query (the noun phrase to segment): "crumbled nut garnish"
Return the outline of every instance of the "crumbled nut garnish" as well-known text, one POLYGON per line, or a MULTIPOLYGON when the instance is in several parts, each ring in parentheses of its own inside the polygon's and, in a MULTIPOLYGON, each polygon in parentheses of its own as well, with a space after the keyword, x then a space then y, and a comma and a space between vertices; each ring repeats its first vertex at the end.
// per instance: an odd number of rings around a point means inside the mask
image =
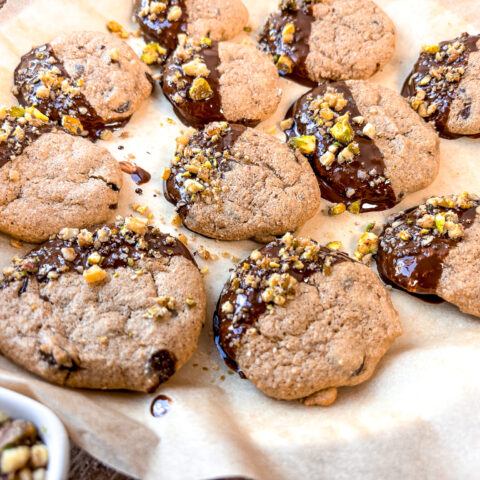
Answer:
POLYGON ((66 259, 65 260, 72 262, 74 261, 77 255, 74 249, 73 248, 69 248, 65 247, 61 249, 62 256, 66 259))
POLYGON ((168 53, 166 49, 157 43, 149 43, 143 48, 143 52, 141 58, 142 61, 148 65, 161 62, 165 57, 168 53))
POLYGON ((81 135, 83 132, 83 126, 79 119, 76 118, 71 116, 65 115, 63 115, 61 119, 61 125, 75 135, 81 135))
POLYGON ((129 35, 127 31, 118 22, 114 21, 109 21, 106 26, 109 31, 119 37, 125 39, 129 37, 129 35))
POLYGON ((355 214, 359 214, 360 212, 361 202, 362 201, 358 200, 349 205, 348 210, 350 213, 355 214))
POLYGON ((109 51, 109 55, 112 61, 117 62, 118 62, 119 58, 119 53, 118 48, 114 48, 109 51))
POLYGON ((80 247, 88 246, 89 245, 93 244, 93 236, 91 232, 85 229, 82 229, 78 235, 77 240, 77 241, 80 247))
POLYGON ((11 169, 9 172, 9 180, 15 182, 19 180, 20 180, 20 173, 16 170, 11 169))
POLYGON ((339 241, 331 241, 333 242, 329 242, 326 246, 330 249, 336 251, 340 250, 342 247, 342 243, 339 241))
POLYGON ((310 154, 314 152, 316 147, 316 138, 312 134, 308 136, 302 136, 294 137, 290 139, 289 144, 298 149, 305 154, 310 154))
POLYGON ((203 60, 199 58, 194 58, 194 59, 182 65, 182 68, 186 75, 191 76, 195 76, 206 77, 210 74, 210 70, 207 67, 203 60))
POLYGON ((294 122, 293 118, 288 118, 290 119, 286 119, 281 122, 280 123, 280 127, 282 131, 288 130, 289 129, 293 127, 294 122))
POLYGON ((357 243, 357 251, 363 255, 372 254, 376 254, 378 250, 379 241, 379 237, 375 234, 371 232, 365 232, 359 239, 357 243))
POLYGON ((186 236, 182 234, 180 234, 179 233, 178 238, 184 245, 187 245, 188 244, 188 240, 186 236))
POLYGON ((187 297, 185 300, 185 304, 190 308, 195 307, 197 304, 195 300, 191 297, 187 297))
POLYGON ((102 281, 108 276, 107 272, 97 265, 93 265, 93 266, 83 272, 83 276, 87 283, 91 284, 93 283, 97 283, 102 281))
POLYGON ((345 212, 346 210, 346 205, 342 203, 338 203, 340 204, 336 204, 330 207, 328 211, 328 215, 332 216, 339 215, 345 212))
POLYGON ((182 220, 180 216, 181 215, 175 214, 171 217, 170 224, 175 226, 179 226, 182 224, 182 220))
POLYGON ((293 63, 291 59, 286 55, 281 55, 278 59, 276 63, 277 69, 284 74, 288 74, 292 72, 293 67, 293 63))
POLYGON ((282 41, 285 43, 292 43, 294 39, 295 30, 295 26, 293 23, 289 23, 284 26, 284 27, 282 31, 282 41))
POLYGON ((200 101, 205 100, 213 95, 213 91, 210 86, 207 80, 201 77, 197 77, 193 82, 189 90, 189 95, 193 101, 200 101))
POLYGON ((146 219, 137 217, 128 217, 126 218, 125 219, 125 228, 136 233, 141 235, 145 234, 146 231, 150 220, 146 219))
POLYGON ((181 18, 182 14, 182 10, 181 8, 177 6, 174 6, 169 9, 167 17, 168 21, 173 22, 177 21, 181 18))

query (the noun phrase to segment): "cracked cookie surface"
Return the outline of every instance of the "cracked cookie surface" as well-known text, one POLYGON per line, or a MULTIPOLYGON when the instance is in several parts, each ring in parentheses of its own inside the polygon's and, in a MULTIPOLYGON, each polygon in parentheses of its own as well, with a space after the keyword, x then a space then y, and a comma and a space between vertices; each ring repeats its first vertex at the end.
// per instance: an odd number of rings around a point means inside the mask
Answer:
POLYGON ((117 220, 116 226, 106 226, 92 231, 67 228, 62 230, 56 238, 47 242, 21 259, 14 259, 12 266, 4 269, 4 278, 0 290, 1 314, 0 352, 15 362, 51 382, 71 387, 152 391, 177 371, 193 354, 205 319, 206 297, 203 279, 187 249, 175 238, 162 234, 145 219, 129 217, 117 220))
POLYGON ((395 29, 393 23, 383 10, 370 0, 325 0, 318 2, 304 2, 300 0, 285 0, 280 3, 281 11, 270 16, 258 41, 264 50, 272 54, 281 74, 303 83, 317 82, 325 80, 367 79, 384 66, 392 57, 395 47, 395 29))
POLYGON ((107 220, 117 206, 122 180, 122 173, 117 162, 108 151, 93 144, 85 139, 68 134, 49 123, 47 118, 38 112, 37 116, 42 115, 44 120, 40 120, 18 107, 14 107, 25 116, 15 117, 6 114, 0 133, 6 138, 0 143, 0 230, 24 241, 37 243, 43 241, 66 225, 79 228, 100 223, 107 220))
POLYGON ((133 49, 120 39, 113 36, 96 32, 78 31, 56 37, 49 43, 33 49, 23 56, 14 73, 14 92, 21 105, 36 107, 48 116, 51 120, 59 122, 74 133, 95 138, 100 138, 105 130, 111 130, 123 126, 151 93, 153 82, 150 69, 138 58, 133 49))
POLYGON ((305 157, 299 153, 292 152, 285 143, 271 135, 238 125, 230 125, 225 122, 208 124, 203 131, 194 134, 189 138, 185 136, 177 138, 177 154, 172 163, 171 171, 165 185, 165 193, 168 200, 175 204, 185 226, 189 229, 209 237, 225 240, 236 240, 252 238, 263 242, 271 240, 276 236, 299 227, 315 214, 320 204, 320 193, 315 176, 305 157))
POLYGON ((258 388, 271 397, 286 400, 303 399, 307 405, 320 404, 327 405, 335 400, 337 387, 357 385, 370 378, 378 362, 402 330, 397 314, 386 291, 377 277, 368 267, 352 260, 345 254, 320 246, 314 241, 294 238, 290 233, 253 253, 237 267, 221 293, 214 321, 214 328, 217 344, 228 365, 239 370, 258 388))

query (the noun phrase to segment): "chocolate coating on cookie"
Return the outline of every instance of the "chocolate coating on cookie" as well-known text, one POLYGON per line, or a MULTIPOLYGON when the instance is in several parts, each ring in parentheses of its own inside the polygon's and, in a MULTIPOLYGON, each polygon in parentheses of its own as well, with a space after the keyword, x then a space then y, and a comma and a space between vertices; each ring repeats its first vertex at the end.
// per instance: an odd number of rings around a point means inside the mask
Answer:
POLYGON ((75 32, 56 38, 51 42, 33 49, 23 56, 14 73, 15 93, 20 104, 36 107, 48 116, 52 121, 59 122, 72 133, 87 136, 93 139, 100 138, 102 131, 116 129, 124 126, 132 114, 139 106, 142 100, 150 94, 152 87, 152 81, 149 70, 136 56, 129 46, 120 40, 95 32, 75 32))
POLYGON ((417 111, 425 120, 432 123, 443 138, 456 138, 463 135, 480 135, 479 115, 480 103, 476 96, 480 83, 475 79, 469 79, 469 68, 476 71, 472 73, 478 80, 478 59, 471 63, 472 54, 477 55, 480 36, 463 33, 460 37, 439 43, 438 45, 424 46, 418 60, 403 86, 402 95, 408 99, 413 109, 417 111))
POLYGON ((306 64, 306 60, 309 53, 309 41, 311 30, 311 26, 315 19, 313 15, 313 4, 308 4, 304 3, 301 8, 286 8, 280 13, 271 15, 264 27, 264 31, 260 37, 259 42, 263 50, 273 55, 280 75, 285 76, 308 86, 314 86, 316 82, 311 79, 306 64))
MULTIPOLYGON (((34 275, 40 283, 55 279, 61 274, 74 270, 81 273, 86 270, 92 265, 91 256, 94 252, 101 258, 101 268, 106 269, 113 269, 130 266, 134 262, 147 257, 156 258, 160 256, 170 257, 180 255, 195 263, 188 250, 180 241, 151 227, 146 228, 145 233, 140 237, 133 231, 127 231, 121 235, 118 227, 110 226, 105 226, 93 231, 86 230, 66 229, 61 232, 57 238, 48 241, 40 247, 29 252, 22 261, 20 271, 22 277, 25 272, 29 276, 34 275), (65 249, 69 250, 69 254, 65 256, 65 249), (93 241, 96 235, 97 240, 93 241)), ((17 276, 11 276, 12 280, 17 276)))
POLYGON ((374 3, 368 0, 325 0, 321 1, 285 0, 280 3, 281 11, 270 16, 265 25, 259 40, 262 49, 272 55, 280 74, 310 86, 325 79, 333 80, 360 79, 367 79, 387 63, 393 54, 395 42, 395 35, 393 23, 383 11, 374 3))
POLYGON ((162 2, 150 0, 135 0, 134 7, 134 15, 147 39, 157 42, 170 53, 176 48, 179 34, 187 34, 197 38, 208 37, 216 41, 227 40, 238 34, 246 24, 248 19, 248 12, 240 0, 166 0, 162 2))
POLYGON ((154 2, 150 0, 135 0, 134 7, 134 15, 144 35, 149 39, 160 42, 161 46, 170 51, 175 50, 178 40, 178 35, 187 31, 187 12, 184 0, 168 0, 165 2, 154 2))
POLYGON ((198 72, 202 71, 203 76, 199 76, 194 64, 193 75, 187 75, 182 67, 183 60, 174 54, 167 62, 165 66, 163 85, 163 91, 172 104, 176 114, 184 124, 193 126, 197 128, 208 122, 225 120, 221 103, 218 66, 220 62, 217 42, 207 41, 197 47, 191 47, 187 61, 196 61, 200 65, 198 72))
POLYGON ((5 269, 0 292, 2 334, 0 338, 0 351, 15 362, 54 383, 81 388, 124 389, 153 392, 159 384, 168 380, 193 354, 205 319, 206 297, 202 278, 191 255, 182 243, 149 225, 147 218, 118 218, 116 224, 91 230, 63 229, 58 236, 21 258, 15 258, 12 266, 5 269), (12 340, 20 335, 18 343, 12 340))
POLYGON ((276 236, 299 227, 315 214, 320 202, 320 193, 315 176, 306 159, 297 152, 292 152, 285 143, 271 135, 238 125, 221 122, 207 124, 204 130, 189 137, 185 136, 177 138, 177 154, 173 160, 170 171, 165 183, 165 197, 177 207, 177 211, 186 227, 209 237, 225 240, 238 240, 252 238, 262 242, 269 242, 276 236))
POLYGON ((378 271, 382 279, 387 283, 411 293, 423 295, 437 295, 445 261, 450 252, 463 240, 466 230, 472 227, 480 201, 476 196, 463 194, 458 196, 446 197, 433 197, 423 204, 396 215, 386 224, 380 237, 380 244, 376 259, 378 271))
POLYGON ((216 344, 227 365, 242 373, 235 360, 235 347, 260 316, 275 305, 283 305, 292 294, 294 285, 299 282, 308 282, 308 278, 315 273, 319 272, 328 275, 335 264, 346 261, 353 261, 348 255, 322 247, 313 242, 303 245, 296 240, 288 247, 292 235, 288 234, 282 239, 278 239, 258 251, 254 251, 248 258, 241 262, 232 275, 230 280, 224 287, 220 296, 214 318, 214 333, 216 344))
POLYGON ((322 197, 332 202, 350 205, 357 203, 361 212, 366 211, 384 210, 392 207, 398 202, 385 171, 384 157, 373 140, 364 133, 366 123, 357 107, 350 88, 342 81, 330 85, 324 84, 306 93, 291 108, 287 114, 287 118, 293 117, 293 126, 286 130, 287 139, 293 147, 298 147, 307 155, 319 181, 322 197), (309 152, 311 148, 303 144, 306 142, 314 143, 313 151, 309 152), (353 119, 362 119, 357 122, 353 119))
POLYGON ((43 134, 50 132, 56 127, 49 119, 38 110, 32 107, 26 110, 21 107, 13 107, 9 109, 2 107, 0 110, 0 118, 3 122, 0 131, 0 169, 15 157, 22 154, 25 148, 32 143, 43 134))
MULTIPOLYGON (((187 183, 185 182, 193 176, 200 174, 200 181, 203 172, 199 169, 206 169, 215 168, 220 172, 228 170, 228 158, 237 139, 243 134, 246 129, 243 125, 226 125, 222 128, 220 124, 216 125, 212 124, 209 129, 208 127, 202 132, 195 133, 188 141, 188 149, 186 153, 184 147, 181 151, 182 156, 177 156, 171 167, 171 173, 166 181, 164 190, 166 199, 171 203, 176 206, 177 212, 183 219, 185 219, 195 199, 194 194, 200 192, 193 192, 193 189, 187 190, 188 185, 192 182, 187 183), (204 166, 201 163, 200 166, 195 165, 187 170, 190 165, 190 160, 186 154, 190 157, 190 152, 197 151, 201 156, 206 155, 201 159, 209 163, 204 166)), ((204 186, 200 184, 199 188, 204 192, 204 186)))
POLYGON ((235 44, 228 42, 216 42, 204 37, 201 41, 192 39, 184 40, 166 62, 163 79, 163 91, 173 106, 175 112, 185 124, 198 128, 210 122, 225 120, 250 126, 254 126, 274 113, 280 99, 278 84, 278 73, 267 57, 253 46, 235 44))

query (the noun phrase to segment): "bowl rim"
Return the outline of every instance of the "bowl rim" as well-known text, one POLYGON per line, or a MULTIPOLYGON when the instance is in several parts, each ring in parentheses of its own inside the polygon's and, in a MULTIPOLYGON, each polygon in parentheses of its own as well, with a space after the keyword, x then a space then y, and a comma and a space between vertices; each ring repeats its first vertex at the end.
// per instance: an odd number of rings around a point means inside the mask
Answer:
POLYGON ((36 427, 39 435, 48 447, 49 453, 49 462, 47 470, 46 480, 66 480, 68 474, 70 459, 70 445, 68 436, 64 426, 57 416, 48 408, 42 404, 26 396, 2 387, 0 387, 0 409, 10 416, 27 420, 33 423, 36 427))

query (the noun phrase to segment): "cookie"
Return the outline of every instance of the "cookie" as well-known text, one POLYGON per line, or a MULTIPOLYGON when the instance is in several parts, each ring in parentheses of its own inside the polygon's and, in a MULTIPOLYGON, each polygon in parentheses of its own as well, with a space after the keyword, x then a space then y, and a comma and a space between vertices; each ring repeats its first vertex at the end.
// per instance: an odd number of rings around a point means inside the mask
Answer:
POLYGON ((48 43, 35 48, 23 56, 14 73, 14 93, 21 105, 36 107, 54 121, 59 122, 74 133, 99 139, 103 132, 124 126, 131 116, 151 93, 153 84, 150 69, 138 58, 133 50, 123 41, 113 36, 95 32, 80 31, 62 35, 48 43))
POLYGON ((439 168, 439 140, 433 128, 421 120, 409 107, 408 102, 395 92, 377 84, 359 80, 322 84, 306 93, 291 107, 282 126, 292 147, 300 149, 307 157, 317 175, 323 198, 338 204, 340 213, 347 206, 352 213, 389 209, 402 200, 405 195, 427 187, 437 176, 439 168))
POLYGON ((240 33, 249 20, 248 11, 241 0, 166 0, 162 1, 142 0, 134 0, 134 16, 139 24, 142 31, 148 39, 159 43, 160 47, 170 52, 176 48, 179 34, 186 33, 197 38, 208 37, 215 41, 228 40, 240 33))
POLYGON ((473 136, 480 136, 480 36, 463 33, 460 37, 434 45, 423 46, 419 58, 412 71, 406 80, 402 90, 402 95, 406 97, 415 111, 427 121, 433 124, 441 136, 445 138, 455 138, 466 135, 473 136))
POLYGON ((256 250, 236 268, 221 293, 214 319, 214 334, 221 353, 229 366, 240 371, 258 388, 269 396, 283 400, 303 399, 308 404, 328 404, 335 400, 337 387, 358 385, 370 378, 378 362, 402 331, 396 312, 387 293, 373 271, 342 253, 318 245, 315 241, 295 238, 289 233, 260 250, 256 250))
POLYGON ((226 121, 254 126, 272 115, 276 110, 281 98, 278 72, 268 57, 254 46, 227 42, 216 42, 206 38, 199 42, 183 37, 180 44, 165 65, 163 81, 163 91, 173 106, 175 112, 184 124, 199 128, 212 121, 226 121))
POLYGON ((392 57, 395 47, 395 30, 392 20, 371 0, 325 0, 321 1, 283 0, 280 5, 281 11, 270 16, 265 25, 259 40, 262 49, 272 55, 280 74, 304 84, 311 85, 326 79, 335 81, 351 79, 367 79, 383 67, 392 57))
POLYGON ((152 391, 172 376, 193 354, 205 319, 206 297, 203 279, 186 247, 176 239, 162 233, 142 218, 118 218, 115 226, 106 226, 92 231, 64 228, 58 235, 24 257, 14 259, 13 266, 4 269, 4 277, 0 290, 0 352, 23 367, 51 382, 68 387, 152 391))
POLYGON ((423 204, 397 214, 388 221, 381 234, 379 248, 376 258, 377 267, 381 277, 386 283, 425 299, 433 302, 443 299, 459 307, 460 311, 480 317, 480 290, 477 279, 480 268, 480 197, 472 194, 464 194, 430 198, 423 204))
POLYGON ((0 184, 0 231, 28 242, 42 242, 65 226, 80 228, 106 221, 117 207, 119 191, 122 186, 122 173, 118 163, 107 150, 96 146, 86 139, 66 133, 50 122, 47 117, 34 108, 13 107, 9 110, 0 107, 0 184))
POLYGON ((317 212, 320 201, 320 193, 315 176, 305 157, 298 152, 292 152, 285 143, 273 136, 241 125, 230 125, 224 121, 208 124, 203 131, 196 133, 189 138, 182 136, 177 139, 177 152, 164 187, 166 197, 176 208, 186 227, 205 236, 225 240, 237 240, 253 238, 260 242, 272 240, 274 236, 281 235, 302 225, 317 212))

